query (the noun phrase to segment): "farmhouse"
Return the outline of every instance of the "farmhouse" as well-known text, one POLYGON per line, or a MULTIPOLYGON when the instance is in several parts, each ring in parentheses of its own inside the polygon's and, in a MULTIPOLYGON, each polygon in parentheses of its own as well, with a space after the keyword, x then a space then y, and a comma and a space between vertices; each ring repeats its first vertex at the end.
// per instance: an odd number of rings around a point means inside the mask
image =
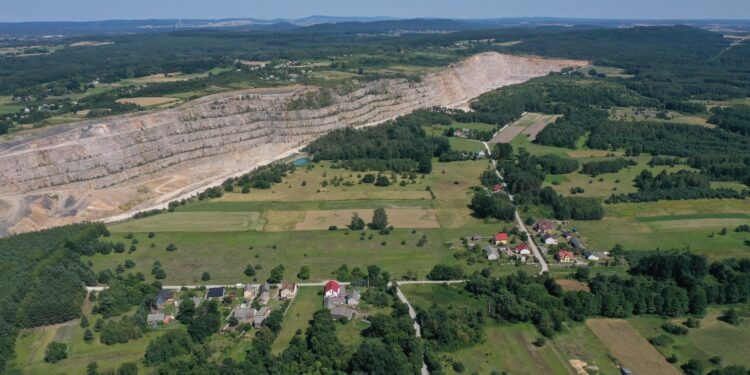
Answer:
POLYGON ((571 251, 561 250, 556 254, 556 259, 561 263, 571 263, 575 261, 575 256, 571 251))
POLYGON ((259 309, 255 313, 253 321, 253 326, 256 328, 260 328, 264 320, 269 316, 270 312, 270 311, 268 307, 264 306, 259 309))
POLYGON ((583 246, 581 242, 576 238, 571 238, 569 242, 570 245, 577 249, 583 248, 583 246))
POLYGON ((152 326, 156 326, 159 324, 165 324, 166 318, 165 314, 163 313, 153 313, 147 315, 147 324, 151 325, 152 326))
POLYGON ((209 288, 207 294, 207 298, 213 300, 218 300, 223 298, 225 294, 225 288, 223 287, 217 287, 213 288, 209 288))
POLYGON ((597 254, 588 250, 583 252, 583 257, 584 255, 585 259, 592 261, 598 261, 600 258, 601 257, 597 254))
POLYGON ((499 259, 499 252, 497 248, 493 246, 489 245, 486 245, 484 249, 486 255, 488 260, 495 260, 499 259))
POLYGON ((258 292, 258 288, 250 284, 246 284, 244 288, 243 297, 246 301, 251 301, 256 296, 258 292))
POLYGON ((253 321, 256 313, 256 309, 249 307, 242 307, 234 309, 233 317, 241 323, 249 323, 253 321))
POLYGON ((166 290, 162 289, 157 296, 156 300, 156 304, 157 308, 161 309, 165 304, 173 302, 175 297, 175 293, 174 291, 166 290))
POLYGON ((521 255, 530 255, 531 253, 528 244, 524 243, 519 243, 521 244, 516 245, 514 249, 516 254, 521 255))
POLYGON ((541 220, 537 222, 535 226, 537 231, 540 232, 546 232, 550 231, 554 228, 554 224, 551 221, 547 220, 541 220))
POLYGON ((503 245, 507 244, 508 240, 508 234, 504 232, 500 232, 495 234, 494 241, 495 244, 503 244, 503 245))
POLYGON ((554 236, 550 235, 545 235, 542 237, 546 245, 557 245, 558 243, 557 239, 554 236))
POLYGON ((280 288, 279 289, 279 297, 282 299, 291 299, 295 297, 298 290, 298 288, 297 284, 293 283, 282 283, 280 288))
POLYGON ((341 287, 339 283, 333 280, 331 280, 324 285, 324 296, 327 297, 338 297, 341 290, 341 287))

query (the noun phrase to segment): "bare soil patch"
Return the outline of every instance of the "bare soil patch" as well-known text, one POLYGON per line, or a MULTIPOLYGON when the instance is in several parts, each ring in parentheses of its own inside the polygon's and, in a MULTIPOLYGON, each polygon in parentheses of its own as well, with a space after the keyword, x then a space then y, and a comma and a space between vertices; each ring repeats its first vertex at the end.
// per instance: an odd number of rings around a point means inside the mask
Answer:
POLYGON ((523 132, 531 141, 535 140, 538 133, 542 131, 549 123, 553 122, 557 119, 558 115, 549 115, 535 114, 536 116, 532 124, 527 127, 523 132))
POLYGON ((561 287, 565 291, 584 291, 589 292, 590 290, 587 284, 579 281, 567 279, 558 279, 557 282, 561 287))
MULTIPOLYGON (((343 228, 350 224, 353 213, 357 213, 365 222, 369 222, 372 217, 373 210, 369 209, 344 209, 342 210, 315 210, 307 211, 303 220, 295 225, 295 230, 320 230, 327 229, 331 226, 335 226, 343 228)), ((392 208, 386 210, 389 224, 397 228, 438 228, 440 227, 433 209, 423 208, 392 208)))
POLYGON ((588 319, 586 324, 620 362, 623 366, 632 370, 634 374, 656 374, 679 375, 680 373, 674 366, 670 365, 662 355, 642 336, 632 327, 628 321, 620 319, 588 319))

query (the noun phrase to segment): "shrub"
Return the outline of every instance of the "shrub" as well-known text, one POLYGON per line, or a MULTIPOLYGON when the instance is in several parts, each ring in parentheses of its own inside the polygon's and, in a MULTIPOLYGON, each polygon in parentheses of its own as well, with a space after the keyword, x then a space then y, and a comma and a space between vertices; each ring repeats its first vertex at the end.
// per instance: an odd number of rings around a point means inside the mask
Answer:
POLYGON ((662 329, 671 334, 676 335, 685 335, 688 333, 688 329, 685 327, 677 325, 668 322, 661 325, 662 329))
POLYGON ((55 363, 67 358, 67 344, 53 341, 48 344, 45 354, 44 361, 48 363, 55 363))
POLYGON ((665 335, 661 334, 663 335, 660 335, 650 339, 649 341, 652 345, 664 347, 670 345, 674 343, 674 339, 672 337, 665 335))

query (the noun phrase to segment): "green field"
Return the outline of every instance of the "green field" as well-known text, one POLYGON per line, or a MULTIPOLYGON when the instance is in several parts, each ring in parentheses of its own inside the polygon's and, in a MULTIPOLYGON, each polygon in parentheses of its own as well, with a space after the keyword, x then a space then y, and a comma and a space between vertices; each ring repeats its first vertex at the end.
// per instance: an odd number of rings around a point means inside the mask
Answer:
MULTIPOLYGON (((573 374, 574 372, 568 361, 574 359, 583 361, 590 365, 598 365, 603 374, 615 374, 616 370, 608 358, 606 349, 584 324, 578 324, 570 327, 540 348, 531 344, 540 336, 535 327, 529 323, 511 324, 499 324, 489 321, 484 328, 485 336, 484 341, 471 347, 449 352, 441 352, 440 356, 444 362, 443 368, 449 373, 454 373, 450 365, 451 360, 461 361, 466 367, 466 373, 488 374, 492 371, 506 371, 512 374, 573 374)), ((415 307, 428 308, 434 304, 449 309, 467 306, 473 309, 483 309, 486 301, 473 297, 458 286, 430 285, 404 285, 400 288, 415 307)))
MULTIPOLYGON (((666 321, 658 317, 648 316, 639 316, 628 319, 632 325, 647 339, 664 334, 671 336, 674 340, 674 344, 663 347, 655 346, 665 357, 677 355, 679 365, 690 359, 696 359, 702 361, 707 370, 716 367, 710 364, 709 359, 719 355, 722 359, 722 366, 735 365, 750 367, 750 358, 747 354, 747 344, 750 340, 750 307, 746 306, 740 308, 744 321, 737 327, 723 322, 717 319, 723 311, 715 308, 709 308, 707 316, 701 319, 701 324, 699 328, 690 329, 688 334, 683 336, 668 335, 660 326, 666 321)), ((685 318, 672 319, 673 323, 681 325, 685 318)))
POLYGON ((301 287, 283 319, 282 327, 273 344, 272 349, 273 354, 277 355, 284 351, 288 346, 290 341, 296 334, 297 330, 301 330, 303 337, 306 329, 315 312, 323 308, 323 297, 317 294, 323 289, 319 287, 301 287))
POLYGON ((750 234, 733 232, 738 225, 750 223, 750 200, 685 200, 605 205, 605 219, 598 221, 577 221, 573 224, 589 248, 595 250, 608 250, 618 243, 630 250, 677 249, 689 249, 697 253, 706 254, 711 260, 730 257, 746 257, 750 249, 743 241, 750 240, 750 234), (726 235, 719 234, 723 227, 728 229, 726 235))
MULTIPOLYGON (((96 339, 90 343, 83 341, 84 329, 79 326, 78 321, 73 321, 62 325, 55 325, 23 330, 16 341, 16 358, 12 361, 11 366, 18 368, 25 374, 85 374, 87 365, 91 362, 97 362, 99 366, 99 371, 114 370, 124 362, 138 362, 141 371, 145 371, 141 362, 147 346, 152 339, 160 335, 167 329, 181 329, 179 324, 173 324, 157 330, 148 332, 138 340, 130 341, 124 344, 106 345, 99 342, 99 334, 95 333, 96 339), (68 345, 68 358, 54 364, 44 362, 45 351, 48 344, 53 341, 64 342, 68 345)), ((93 326, 95 319, 89 315, 90 326, 93 326)))
MULTIPOLYGON (((211 283, 234 283, 248 280, 242 272, 247 264, 259 264, 263 267, 256 276, 257 280, 265 280, 271 268, 282 263, 286 268, 285 279, 293 282, 300 267, 307 264, 312 270, 312 280, 326 280, 341 265, 364 267, 376 263, 397 278, 412 270, 422 279, 436 263, 461 264, 467 262, 455 258, 454 253, 462 249, 460 238, 474 234, 489 236, 510 224, 473 218, 467 205, 470 199, 469 187, 478 184, 478 177, 490 164, 485 160, 433 164, 433 173, 416 179, 416 184, 398 185, 381 188, 366 184, 358 184, 322 187, 322 182, 335 177, 356 180, 361 173, 331 168, 329 163, 316 163, 313 168, 300 168, 269 190, 252 190, 249 194, 227 193, 221 198, 181 206, 175 211, 113 225, 111 241, 124 243, 128 249, 131 241, 124 238, 128 232, 133 232, 138 242, 136 252, 98 254, 86 259, 92 261, 95 270, 112 269, 127 259, 135 261, 134 271, 141 271, 149 277, 153 261, 160 261, 168 275, 164 284, 197 284, 203 271, 208 271, 212 277, 211 283), (373 209, 378 208, 429 208, 433 210, 440 229, 413 229, 397 228, 388 236, 369 230, 361 231, 294 230, 295 225, 304 219, 307 212, 313 210, 373 209), (428 238, 424 246, 416 246, 423 234, 428 238), (177 246, 177 251, 169 252, 164 249, 171 243, 177 246), (148 232, 155 232, 155 238, 147 238, 148 232), (425 189, 431 187, 435 200, 425 189)), ((514 272, 517 267, 492 264, 498 272, 514 272)), ((471 270, 487 267, 486 260, 464 268, 471 270)))
POLYGON ((486 150, 483 145, 480 141, 457 137, 450 137, 449 140, 452 149, 454 150, 466 152, 473 152, 475 153, 486 150))

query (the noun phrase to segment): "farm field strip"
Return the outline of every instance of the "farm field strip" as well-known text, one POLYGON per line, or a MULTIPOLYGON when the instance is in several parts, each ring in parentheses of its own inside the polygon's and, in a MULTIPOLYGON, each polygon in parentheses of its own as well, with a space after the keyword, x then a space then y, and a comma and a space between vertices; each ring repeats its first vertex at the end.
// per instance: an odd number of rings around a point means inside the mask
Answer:
POLYGON ((620 362, 636 374, 652 374, 679 375, 682 373, 667 362, 665 358, 644 338, 630 324, 627 320, 617 319, 587 319, 586 324, 620 362))

